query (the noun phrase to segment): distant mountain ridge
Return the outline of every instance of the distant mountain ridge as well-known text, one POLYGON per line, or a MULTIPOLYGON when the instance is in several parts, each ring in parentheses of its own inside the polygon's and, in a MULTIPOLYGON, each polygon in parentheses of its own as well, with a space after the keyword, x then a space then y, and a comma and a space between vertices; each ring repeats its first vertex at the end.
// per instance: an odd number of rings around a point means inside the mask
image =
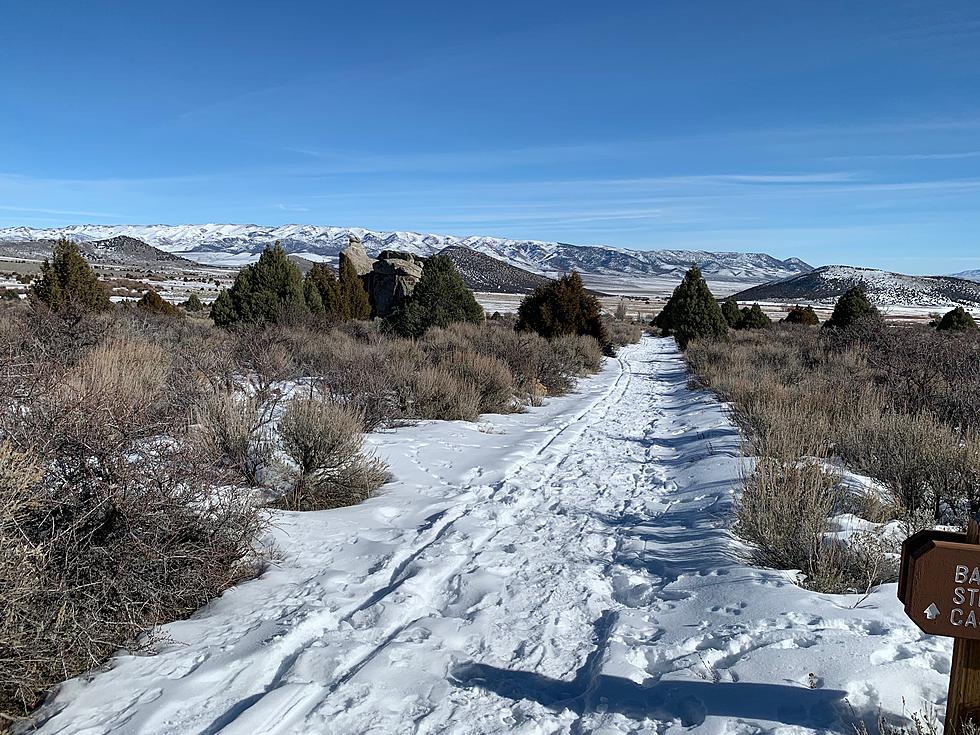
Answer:
POLYGON ((822 267, 807 273, 750 288, 735 294, 733 298, 739 301, 766 301, 812 303, 832 301, 854 286, 861 286, 872 302, 882 306, 910 306, 948 308, 959 305, 973 308, 980 307, 980 283, 962 278, 946 276, 912 276, 873 269, 835 265, 822 267))
POLYGON ((972 270, 968 270, 953 274, 952 275, 953 277, 966 279, 968 280, 980 282, 980 269, 974 269, 972 270))
POLYGON ((710 252, 695 250, 657 250, 643 251, 604 246, 583 246, 564 243, 476 236, 460 237, 399 231, 377 232, 365 229, 300 225, 269 227, 254 225, 208 224, 200 225, 75 225, 61 228, 41 229, 18 227, 0 229, 0 242, 68 238, 81 242, 125 236, 141 240, 157 248, 205 264, 239 266, 255 260, 265 246, 279 239, 288 253, 314 260, 332 259, 347 245, 350 233, 360 237, 369 253, 376 254, 385 249, 406 251, 428 257, 450 246, 463 246, 539 275, 552 276, 576 269, 585 274, 643 277, 656 276, 680 277, 693 264, 698 264, 706 276, 724 280, 760 283, 811 271, 812 267, 797 258, 781 260, 762 253, 710 252))

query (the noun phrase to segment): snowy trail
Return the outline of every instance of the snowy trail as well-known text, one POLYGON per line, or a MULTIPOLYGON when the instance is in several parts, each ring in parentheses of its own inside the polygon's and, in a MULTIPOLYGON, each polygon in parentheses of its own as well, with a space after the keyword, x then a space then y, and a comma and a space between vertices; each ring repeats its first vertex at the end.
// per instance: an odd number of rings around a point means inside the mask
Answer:
POLYGON ((949 644, 921 634, 904 619, 890 584, 853 610, 857 597, 817 595, 793 586, 786 574, 747 567, 728 527, 740 466, 737 435, 715 398, 687 390, 685 368, 671 341, 649 339, 627 348, 579 392, 522 415, 488 418, 488 424, 430 423, 371 437, 399 480, 362 506, 323 513, 281 514, 276 535, 281 561, 260 578, 230 591, 191 619, 167 626, 168 642, 153 656, 118 655, 107 670, 69 682, 46 708, 42 733, 191 733, 232 735, 262 733, 662 733, 690 728, 721 733, 848 731, 845 700, 860 711, 900 711, 903 696, 912 710, 943 697, 949 644))

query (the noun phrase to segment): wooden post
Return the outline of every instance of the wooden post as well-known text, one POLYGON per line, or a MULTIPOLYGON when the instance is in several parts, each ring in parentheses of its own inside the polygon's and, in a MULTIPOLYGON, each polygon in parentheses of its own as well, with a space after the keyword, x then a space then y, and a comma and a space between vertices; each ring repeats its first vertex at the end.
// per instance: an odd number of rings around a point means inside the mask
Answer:
MULTIPOLYGON (((945 735, 954 735, 963 726, 972 721, 980 725, 980 640, 960 638, 954 638, 954 642, 944 730, 945 735)), ((980 545, 980 527, 975 517, 971 517, 967 529, 967 543, 980 545)))

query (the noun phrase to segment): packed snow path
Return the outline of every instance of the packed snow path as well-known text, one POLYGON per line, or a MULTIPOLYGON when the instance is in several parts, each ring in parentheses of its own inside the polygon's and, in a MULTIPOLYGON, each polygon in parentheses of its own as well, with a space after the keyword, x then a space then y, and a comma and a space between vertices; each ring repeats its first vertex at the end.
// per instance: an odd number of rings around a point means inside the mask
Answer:
POLYGON ((371 437, 397 478, 377 497, 353 509, 277 516, 275 564, 261 577, 230 591, 190 620, 170 625, 154 656, 118 655, 106 670, 68 683, 45 709, 42 733, 254 735, 258 733, 660 733, 696 727, 702 732, 850 731, 848 704, 860 712, 900 711, 903 696, 912 710, 943 697, 949 644, 920 634, 904 620, 890 584, 854 608, 860 596, 816 595, 794 586, 787 574, 746 567, 743 548, 730 536, 731 506, 741 467, 736 433, 717 401, 707 393, 688 390, 684 365, 672 342, 647 338, 608 361, 602 374, 581 384, 579 392, 522 415, 486 418, 486 424, 429 423, 371 437))

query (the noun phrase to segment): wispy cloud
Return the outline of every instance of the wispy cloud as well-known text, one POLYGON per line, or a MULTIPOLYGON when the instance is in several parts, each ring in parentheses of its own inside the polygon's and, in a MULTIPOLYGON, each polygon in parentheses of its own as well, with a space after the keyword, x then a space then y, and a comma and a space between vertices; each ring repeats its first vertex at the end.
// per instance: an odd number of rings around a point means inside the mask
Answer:
POLYGON ((101 217, 116 218, 120 216, 119 214, 95 211, 84 211, 41 208, 0 205, 0 211, 16 213, 35 214, 44 214, 64 216, 93 217, 101 217))
POLYGON ((980 151, 961 151, 955 152, 909 153, 861 154, 825 157, 825 160, 832 161, 863 160, 948 160, 980 158, 980 151))

